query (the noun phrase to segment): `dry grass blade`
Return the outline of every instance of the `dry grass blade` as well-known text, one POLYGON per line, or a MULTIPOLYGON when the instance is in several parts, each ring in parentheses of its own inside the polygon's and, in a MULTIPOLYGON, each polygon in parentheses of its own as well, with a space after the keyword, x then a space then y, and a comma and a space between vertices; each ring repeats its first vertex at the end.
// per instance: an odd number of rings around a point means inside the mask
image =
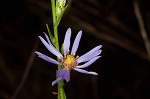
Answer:
POLYGON ((141 32, 140 32, 145 44, 145 47, 147 51, 147 54, 150 61, 150 42, 148 38, 146 30, 144 24, 141 13, 140 14, 140 10, 137 0, 134 0, 134 9, 137 20, 138 21, 141 32))

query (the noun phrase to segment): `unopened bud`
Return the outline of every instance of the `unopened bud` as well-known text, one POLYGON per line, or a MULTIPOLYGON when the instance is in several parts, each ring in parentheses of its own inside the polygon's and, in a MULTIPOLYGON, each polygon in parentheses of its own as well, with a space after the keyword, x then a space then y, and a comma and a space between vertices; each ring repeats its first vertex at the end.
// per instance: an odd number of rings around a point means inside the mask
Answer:
POLYGON ((57 0, 56 3, 56 16, 58 17, 65 8, 66 2, 66 0, 57 0))

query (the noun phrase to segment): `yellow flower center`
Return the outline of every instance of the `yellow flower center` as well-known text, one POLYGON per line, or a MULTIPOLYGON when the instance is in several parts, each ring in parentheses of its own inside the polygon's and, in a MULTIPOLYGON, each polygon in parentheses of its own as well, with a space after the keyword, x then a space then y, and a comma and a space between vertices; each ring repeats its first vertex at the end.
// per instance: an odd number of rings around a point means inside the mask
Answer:
POLYGON ((73 68, 77 65, 76 58, 72 55, 68 55, 64 57, 61 62, 64 68, 68 69, 69 70, 73 68))

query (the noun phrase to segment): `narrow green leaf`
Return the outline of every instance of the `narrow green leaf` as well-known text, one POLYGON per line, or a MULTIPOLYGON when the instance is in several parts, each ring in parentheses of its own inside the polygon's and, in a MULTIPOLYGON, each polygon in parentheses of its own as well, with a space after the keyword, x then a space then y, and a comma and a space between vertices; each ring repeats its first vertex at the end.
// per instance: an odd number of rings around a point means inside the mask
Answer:
POLYGON ((46 22, 46 26, 50 39, 51 40, 53 45, 57 45, 55 43, 55 39, 52 34, 47 23, 46 22))
POLYGON ((61 53, 64 54, 64 42, 61 47, 61 53))

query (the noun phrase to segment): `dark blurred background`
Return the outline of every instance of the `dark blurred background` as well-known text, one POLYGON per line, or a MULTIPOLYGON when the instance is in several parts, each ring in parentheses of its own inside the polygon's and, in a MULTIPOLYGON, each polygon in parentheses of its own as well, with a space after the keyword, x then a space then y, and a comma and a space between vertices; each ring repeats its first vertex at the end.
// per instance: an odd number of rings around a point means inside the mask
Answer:
MULTIPOLYGON (((69 7, 65 13, 59 26, 59 39, 61 44, 63 41, 65 33, 68 27, 72 28, 72 43, 75 36, 79 30, 83 30, 83 34, 77 54, 80 56, 99 44, 103 45, 102 50, 101 58, 85 70, 95 71, 100 75, 95 76, 78 73, 74 71, 71 72, 71 81, 64 86, 68 99, 150 99, 150 60, 147 53, 144 40, 141 35, 141 32, 137 18, 134 11, 134 5, 135 1, 139 5, 140 13, 142 17, 144 27, 147 33, 147 38, 150 38, 150 1, 148 0, 75 0, 68 0, 69 7)), ((45 61, 37 57, 34 53, 35 49, 51 57, 55 58, 42 44, 38 39, 38 35, 45 36, 41 33, 44 31, 47 32, 45 24, 48 23, 52 32, 52 28, 51 5, 50 0, 1 0, 0 3, 1 8, 0 13, 0 83, 0 99, 57 99, 57 95, 52 94, 52 92, 57 92, 57 86, 51 86, 51 82, 55 80, 56 66, 45 61)))

